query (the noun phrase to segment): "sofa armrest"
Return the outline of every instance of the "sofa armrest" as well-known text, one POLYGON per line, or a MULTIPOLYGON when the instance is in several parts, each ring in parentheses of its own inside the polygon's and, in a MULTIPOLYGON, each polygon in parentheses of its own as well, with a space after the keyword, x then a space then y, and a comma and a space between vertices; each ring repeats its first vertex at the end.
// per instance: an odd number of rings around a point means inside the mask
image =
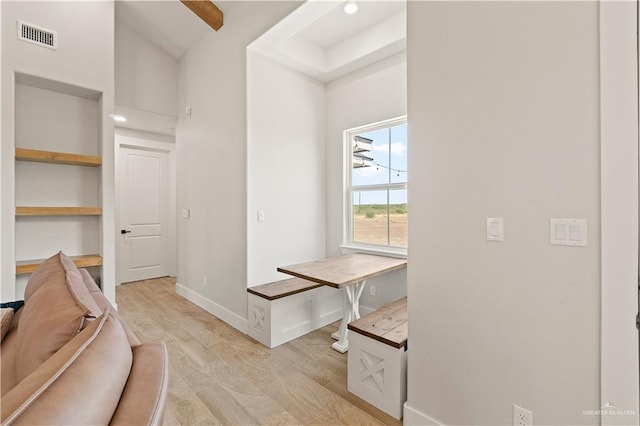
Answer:
POLYGON ((166 403, 168 382, 168 356, 165 342, 155 342, 153 343, 145 343, 133 348, 133 363, 129 377, 118 406, 110 424, 115 425, 162 425, 166 403))

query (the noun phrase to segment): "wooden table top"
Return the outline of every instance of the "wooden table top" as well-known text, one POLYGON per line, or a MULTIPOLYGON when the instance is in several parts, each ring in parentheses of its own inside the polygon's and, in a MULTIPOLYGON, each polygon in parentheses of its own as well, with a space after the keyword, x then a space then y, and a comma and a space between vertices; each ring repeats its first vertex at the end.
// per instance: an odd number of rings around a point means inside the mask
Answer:
POLYGON ((373 277, 395 270, 405 267, 407 263, 407 259, 402 259, 383 256, 364 254, 350 254, 325 259, 321 260, 277 268, 278 271, 284 273, 332 287, 337 288, 342 288, 373 277))

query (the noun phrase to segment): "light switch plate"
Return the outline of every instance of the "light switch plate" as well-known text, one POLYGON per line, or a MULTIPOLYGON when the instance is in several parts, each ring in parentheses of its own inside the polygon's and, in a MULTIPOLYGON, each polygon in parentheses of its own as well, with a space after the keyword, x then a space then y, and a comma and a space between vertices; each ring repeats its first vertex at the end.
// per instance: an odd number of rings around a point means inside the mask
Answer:
POLYGON ((486 218, 486 235, 487 241, 496 241, 500 242, 504 241, 504 231, 503 218, 486 218))
POLYGON ((555 245, 578 246, 587 246, 587 219, 562 218, 550 218, 550 244, 555 245))

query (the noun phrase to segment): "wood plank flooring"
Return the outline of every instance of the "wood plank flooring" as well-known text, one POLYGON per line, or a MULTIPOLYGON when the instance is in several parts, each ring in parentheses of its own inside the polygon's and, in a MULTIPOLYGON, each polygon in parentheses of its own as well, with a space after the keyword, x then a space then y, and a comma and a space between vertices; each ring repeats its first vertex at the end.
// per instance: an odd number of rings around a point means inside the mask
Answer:
POLYGON ((347 354, 341 354, 331 349, 331 333, 337 330, 338 322, 273 349, 268 348, 231 327, 190 302, 175 294, 175 278, 161 278, 121 285, 117 289, 118 313, 141 341, 164 340, 168 345, 170 378, 165 425, 381 425, 402 425, 398 421, 347 391, 347 354))

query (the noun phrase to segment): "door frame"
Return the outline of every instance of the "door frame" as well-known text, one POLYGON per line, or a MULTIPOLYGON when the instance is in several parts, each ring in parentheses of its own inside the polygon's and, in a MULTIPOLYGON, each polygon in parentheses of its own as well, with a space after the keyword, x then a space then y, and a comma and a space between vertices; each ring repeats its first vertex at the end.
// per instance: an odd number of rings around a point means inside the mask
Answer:
POLYGON ((640 417, 640 392, 638 334, 635 324, 635 316, 638 311, 637 282, 638 278, 639 165, 638 56, 638 36, 637 31, 638 19, 637 0, 624 2, 600 1, 600 25, 601 163, 601 376, 600 408, 602 424, 638 424, 640 417), (609 410, 607 403, 613 404, 618 410, 632 410, 631 415, 609 410))
MULTIPOLYGON (((168 248, 167 267, 170 276, 175 277, 177 273, 177 243, 176 184, 176 173, 175 138, 171 136, 161 135, 121 128, 116 128, 115 135, 116 152, 115 157, 115 179, 116 221, 118 225, 115 230, 116 238, 120 238, 120 209, 122 198, 120 171, 120 154, 121 148, 125 148, 143 151, 163 152, 167 154, 169 176, 168 201, 169 206, 166 242, 168 248)), ((120 245, 116 243, 116 285, 122 285, 122 277, 120 257, 120 245)))

